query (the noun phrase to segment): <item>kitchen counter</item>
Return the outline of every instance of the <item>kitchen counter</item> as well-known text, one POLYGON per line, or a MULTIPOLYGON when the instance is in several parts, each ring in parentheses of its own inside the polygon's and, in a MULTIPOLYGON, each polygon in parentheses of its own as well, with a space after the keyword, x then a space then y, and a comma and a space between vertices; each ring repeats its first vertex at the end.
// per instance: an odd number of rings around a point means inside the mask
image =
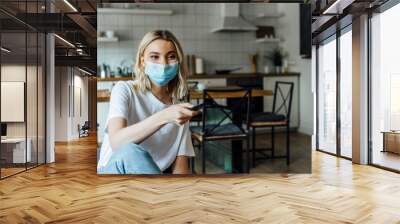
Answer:
MULTIPOLYGON (((285 77, 296 76, 300 76, 300 73, 294 72, 290 72, 288 73, 240 73, 220 74, 200 74, 192 75, 188 76, 188 80, 197 79, 211 79, 230 78, 247 78, 268 77, 285 77)), ((112 77, 104 78, 97 78, 97 81, 100 82, 120 81, 120 80, 124 81, 133 79, 132 78, 131 74, 127 77, 116 77, 110 78, 112 77)))
POLYGON ((199 74, 188 76, 188 79, 210 79, 229 78, 244 78, 263 77, 283 77, 294 76, 298 76, 301 74, 299 73, 294 72, 291 72, 287 73, 241 73, 221 74, 199 74))
MULTIPOLYGON (((238 98, 242 97, 243 93, 210 93, 211 96, 215 99, 238 98)), ((109 90, 98 90, 97 93, 97 102, 109 102, 111 94, 109 90)), ((274 91, 270 90, 254 89, 252 92, 252 97, 263 96, 272 96, 274 91)), ((190 93, 191 99, 202 99, 203 97, 203 92, 201 91, 195 90, 191 90, 190 93)))

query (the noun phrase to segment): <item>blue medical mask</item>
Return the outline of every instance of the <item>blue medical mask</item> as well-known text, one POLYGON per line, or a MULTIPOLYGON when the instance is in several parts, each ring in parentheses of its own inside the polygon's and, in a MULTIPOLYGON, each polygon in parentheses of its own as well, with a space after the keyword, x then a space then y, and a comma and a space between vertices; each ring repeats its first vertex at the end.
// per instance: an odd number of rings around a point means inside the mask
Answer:
POLYGON ((147 74, 152 81, 159 86, 164 86, 178 74, 179 67, 179 63, 169 64, 160 64, 149 62, 150 61, 145 61, 145 74, 147 74))

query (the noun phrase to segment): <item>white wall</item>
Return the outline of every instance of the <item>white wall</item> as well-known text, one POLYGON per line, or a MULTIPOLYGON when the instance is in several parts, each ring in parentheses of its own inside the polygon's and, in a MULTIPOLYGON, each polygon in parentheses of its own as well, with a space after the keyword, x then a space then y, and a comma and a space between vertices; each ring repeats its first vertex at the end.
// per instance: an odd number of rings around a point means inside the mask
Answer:
MULTIPOLYGON (((174 10, 174 14, 170 16, 119 14, 106 14, 98 13, 98 31, 114 30, 116 35, 120 37, 120 41, 115 43, 98 42, 98 64, 107 63, 114 71, 119 66, 123 60, 135 61, 136 52, 140 41, 147 32, 158 29, 167 29, 173 32, 180 42, 185 54, 194 54, 204 59, 206 73, 215 73, 215 69, 223 68, 242 67, 241 72, 250 72, 251 70, 249 55, 254 54, 258 51, 261 55, 277 46, 277 43, 256 43, 256 39, 255 32, 238 32, 234 33, 230 32, 212 33, 211 31, 216 25, 216 21, 220 20, 221 12, 220 3, 208 3, 186 4, 177 3, 169 4, 155 4, 147 3, 142 6, 147 8, 168 9, 174 10)), ((278 4, 240 4, 241 15, 249 21, 257 25, 277 25, 276 19, 256 19, 255 16, 261 12, 275 13, 278 4)), ((263 67, 261 63, 258 70, 261 72, 263 67)), ((124 4, 112 4, 120 7, 124 4)), ((260 57, 260 63, 264 62, 260 57)), ((294 21, 298 21, 297 17, 294 21)))
POLYGON ((278 11, 285 13, 285 16, 279 19, 279 26, 276 26, 277 32, 280 36, 285 37, 285 41, 281 44, 289 54, 289 60, 294 62, 292 70, 300 72, 300 95, 299 99, 300 111, 300 123, 299 132, 312 135, 313 131, 313 117, 314 110, 312 88, 311 59, 302 59, 300 55, 300 31, 299 8, 299 4, 287 3, 278 3, 278 11))
MULTIPOLYGON (((211 33, 210 31, 215 25, 221 14, 220 3, 182 4, 145 4, 146 8, 172 9, 176 14, 169 16, 110 14, 98 14, 98 31, 115 30, 121 41, 116 43, 98 43, 98 64, 107 63, 115 70, 125 58, 133 62, 138 44, 145 33, 155 29, 170 29, 180 41, 186 54, 195 54, 203 58, 205 62, 205 71, 213 74, 215 69, 223 67, 244 67, 240 72, 247 72, 251 71, 249 55, 259 52, 261 56, 276 47, 277 43, 256 43, 255 32, 223 33, 211 33)), ((240 3, 240 14, 254 25, 270 25, 274 26, 278 37, 283 37, 285 41, 280 44, 289 54, 289 60, 293 62, 291 71, 300 72, 300 132, 310 135, 313 133, 313 96, 311 90, 311 60, 300 58, 300 38, 299 5, 291 3, 274 4, 270 3, 240 3), (254 17, 260 13, 276 13, 278 10, 286 15, 280 18, 259 19, 254 17)), ((265 60, 260 57, 258 71, 262 71, 265 60)), ((105 109, 98 108, 98 116, 101 117, 105 109)), ((114 6, 122 6, 122 4, 114 4, 114 6)))
POLYGON ((56 141, 69 141, 78 138, 78 124, 83 125, 88 119, 88 82, 87 77, 81 75, 85 75, 75 68, 69 67, 56 67, 55 98, 55 123, 56 127, 55 138, 56 141), (82 114, 79 113, 79 108, 75 105, 79 104, 77 96, 79 88, 81 91, 81 104, 82 114))
POLYGON ((55 141, 66 141, 68 134, 67 135, 68 129, 67 121, 68 113, 68 98, 69 100, 68 91, 69 80, 68 74, 68 67, 55 67, 55 87, 56 85, 55 92, 55 126, 56 124, 55 133, 55 141))
MULTIPOLYGON (((46 63, 47 67, 46 76, 46 132, 46 163, 50 163, 55 162, 55 102, 55 40, 53 34, 47 34, 46 39, 46 63)), ((45 4, 49 5, 49 1, 45 4)))
POLYGON ((317 108, 316 99, 316 93, 317 95, 316 88, 316 77, 317 73, 316 68, 316 57, 317 55, 316 46, 313 45, 312 48, 312 60, 311 71, 312 69, 311 75, 312 73, 311 82, 311 89, 313 97, 312 99, 313 103, 313 123, 312 128, 313 126, 312 137, 312 149, 315 150, 316 150, 316 106, 317 108))
POLYGON ((73 111, 74 109, 73 118, 71 121, 71 126, 69 127, 72 127, 70 134, 71 138, 77 138, 79 134, 77 129, 78 123, 81 127, 83 125, 85 121, 88 121, 88 78, 85 76, 80 76, 84 74, 85 73, 82 73, 78 70, 75 69, 74 81, 73 86, 74 84, 74 91, 75 92, 71 93, 75 95, 70 97, 74 100, 74 106, 73 111), (79 110, 79 105, 81 108, 81 113, 79 110), (80 105, 79 104, 78 100, 81 100, 80 105), (80 90, 80 93, 77 92, 77 90, 80 90), (80 94, 80 99, 78 98, 79 96, 78 94, 80 94))

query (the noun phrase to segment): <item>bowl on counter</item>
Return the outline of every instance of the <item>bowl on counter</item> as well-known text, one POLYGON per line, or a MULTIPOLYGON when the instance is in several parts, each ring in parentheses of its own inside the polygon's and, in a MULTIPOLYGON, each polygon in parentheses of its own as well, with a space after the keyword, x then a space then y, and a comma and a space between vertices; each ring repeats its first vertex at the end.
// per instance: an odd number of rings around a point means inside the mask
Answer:
POLYGON ((108 38, 113 38, 115 33, 113 30, 108 30, 106 31, 105 32, 105 36, 108 38))

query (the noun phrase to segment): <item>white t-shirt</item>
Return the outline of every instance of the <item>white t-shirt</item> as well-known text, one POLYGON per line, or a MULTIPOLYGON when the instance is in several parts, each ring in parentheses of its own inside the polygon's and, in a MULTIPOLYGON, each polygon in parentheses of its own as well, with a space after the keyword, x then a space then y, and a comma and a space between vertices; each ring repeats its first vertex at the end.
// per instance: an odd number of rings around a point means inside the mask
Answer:
MULTIPOLYGON (((117 117, 126 118, 128 126, 141 121, 155 113, 169 106, 163 103, 153 95, 152 91, 148 91, 144 94, 139 91, 135 91, 132 87, 135 81, 119 81, 113 88, 111 94, 109 112, 106 122, 104 139, 100 151, 100 158, 98 164, 98 168, 105 166, 109 160, 113 152, 109 140, 107 132, 108 121, 112 118, 117 117)), ((162 171, 168 168, 174 161, 178 155, 191 156, 195 156, 189 128, 189 122, 186 122, 183 126, 173 123, 168 123, 163 126, 153 134, 140 143, 141 146, 148 152, 149 152, 155 162, 162 171)))

